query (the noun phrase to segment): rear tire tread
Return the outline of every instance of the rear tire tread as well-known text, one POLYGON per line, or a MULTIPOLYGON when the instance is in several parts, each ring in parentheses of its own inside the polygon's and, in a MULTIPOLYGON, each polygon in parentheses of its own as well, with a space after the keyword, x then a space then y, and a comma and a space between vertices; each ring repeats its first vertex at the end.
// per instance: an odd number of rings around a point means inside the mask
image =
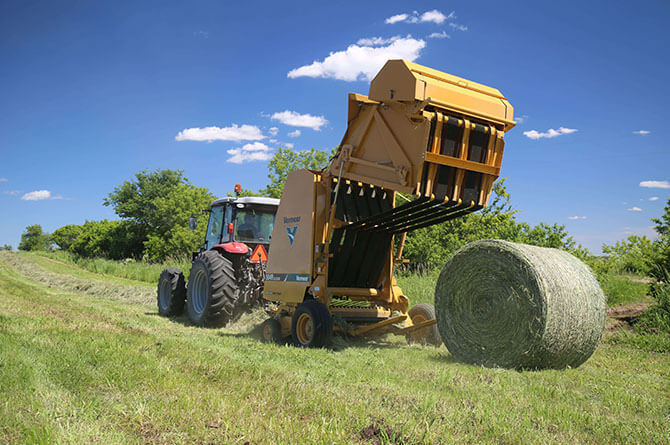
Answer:
POLYGON ((178 316, 183 314, 186 297, 186 286, 183 272, 177 268, 167 268, 162 271, 158 281, 157 296, 157 303, 159 315, 167 317, 178 316), (161 304, 161 288, 165 282, 169 287, 169 295, 167 295, 167 304, 164 308, 161 304))
POLYGON ((188 286, 188 297, 187 302, 189 317, 194 324, 205 327, 223 327, 241 314, 236 314, 236 306, 238 302, 240 293, 235 281, 235 273, 231 261, 215 251, 206 251, 197 257, 193 263, 189 283, 194 271, 203 267, 208 278, 208 297, 204 310, 199 314, 195 312, 192 302, 192 287, 188 286))

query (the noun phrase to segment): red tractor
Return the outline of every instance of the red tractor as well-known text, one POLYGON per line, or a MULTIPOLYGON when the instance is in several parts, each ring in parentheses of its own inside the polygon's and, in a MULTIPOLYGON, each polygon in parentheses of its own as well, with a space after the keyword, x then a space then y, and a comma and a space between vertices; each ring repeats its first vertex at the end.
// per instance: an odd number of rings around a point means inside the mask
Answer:
MULTIPOLYGON (((180 316, 186 304, 189 320, 197 326, 221 327, 232 321, 262 302, 263 278, 263 268, 266 261, 276 213, 279 203, 278 199, 258 197, 225 197, 212 202, 209 210, 210 214, 204 244, 194 253, 187 287, 182 270, 174 268, 163 269, 159 279, 157 293, 158 313, 163 316, 180 316)), ((190 227, 195 230, 195 217, 190 227)))

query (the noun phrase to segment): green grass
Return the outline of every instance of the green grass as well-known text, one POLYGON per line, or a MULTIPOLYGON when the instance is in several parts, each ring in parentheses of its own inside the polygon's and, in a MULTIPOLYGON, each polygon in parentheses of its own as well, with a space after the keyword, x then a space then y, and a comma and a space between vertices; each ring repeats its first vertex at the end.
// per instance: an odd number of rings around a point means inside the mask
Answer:
POLYGON ((142 261, 117 261, 100 258, 88 258, 80 257, 65 251, 55 251, 53 252, 36 252, 31 254, 37 255, 67 264, 74 265, 94 273, 123 278, 135 281, 139 281, 147 283, 157 283, 159 277, 161 272, 164 268, 173 267, 180 268, 187 275, 190 270, 191 262, 190 257, 186 257, 168 260, 163 263, 150 263, 142 261))
POLYGON ((640 301, 651 301, 648 296, 649 288, 649 284, 645 282, 635 281, 637 277, 613 275, 607 275, 599 277, 600 285, 607 298, 607 305, 610 307, 640 301))
POLYGON ((667 282, 657 284, 656 293, 652 304, 646 312, 636 319, 633 325, 634 332, 623 331, 618 333, 609 340, 613 343, 626 344, 651 351, 670 353, 670 284, 667 282))
POLYGON ((410 299, 411 305, 422 303, 434 303, 434 296, 436 283, 439 276, 440 270, 438 269, 431 272, 423 274, 413 274, 405 272, 401 272, 396 275, 397 280, 399 285, 403 291, 404 295, 410 299))
MULTIPOLYGON (((670 408, 670 355, 652 353, 620 345, 602 344, 591 359, 577 369, 524 372, 483 368, 455 363, 445 348, 406 346, 403 338, 391 337, 381 342, 349 342, 338 340, 333 350, 308 350, 264 344, 241 331, 200 329, 156 316, 153 300, 76 291, 70 273, 24 267, 36 257, 21 255, 19 261, 0 253, 0 443, 303 443, 357 443, 366 439, 410 443, 500 442, 505 443, 667 443, 670 408)), ((428 287, 408 276, 405 286, 425 299, 428 287)), ((114 288, 127 283, 101 278, 95 284, 114 288)), ((141 296, 147 287, 135 286, 141 296)))

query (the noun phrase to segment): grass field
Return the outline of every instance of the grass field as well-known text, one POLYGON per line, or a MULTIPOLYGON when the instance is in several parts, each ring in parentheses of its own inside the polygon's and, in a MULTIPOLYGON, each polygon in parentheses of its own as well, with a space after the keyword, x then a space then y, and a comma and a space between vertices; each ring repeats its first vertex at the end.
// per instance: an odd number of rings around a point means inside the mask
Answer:
MULTIPOLYGON (((456 363, 445 348, 407 346, 403 338, 391 336, 378 342, 353 342, 337 339, 333 349, 311 350, 264 344, 248 333, 260 316, 252 317, 228 329, 212 330, 190 327, 183 319, 171 320, 156 316, 154 283, 93 273, 62 261, 23 254, 0 252, 0 443, 443 443, 466 442, 526 443, 670 443, 670 354, 653 353, 623 345, 601 344, 592 358, 577 369, 524 372, 483 368, 456 363)), ((407 276, 401 284, 418 296, 414 302, 432 300, 430 280, 407 276)))

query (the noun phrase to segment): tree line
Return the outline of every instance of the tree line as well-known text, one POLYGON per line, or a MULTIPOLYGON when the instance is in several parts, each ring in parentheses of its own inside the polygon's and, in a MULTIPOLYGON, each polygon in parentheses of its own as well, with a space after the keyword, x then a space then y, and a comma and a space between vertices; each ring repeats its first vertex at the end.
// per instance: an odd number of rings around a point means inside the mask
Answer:
MULTIPOLYGON (((184 256, 197 249, 203 242, 208 217, 205 211, 216 196, 205 188, 193 185, 180 170, 158 170, 151 172, 145 170, 135 174, 133 179, 125 181, 114 189, 103 201, 103 205, 112 207, 120 219, 114 220, 87 221, 79 225, 72 224, 61 227, 49 234, 44 232, 39 224, 27 226, 21 238, 19 250, 38 250, 61 249, 83 257, 102 257, 116 260, 128 258, 161 261, 168 257, 184 256), (196 231, 189 230, 188 221, 193 215, 198 221, 196 231)), ((576 242, 563 225, 542 223, 532 226, 516 219, 517 210, 512 207, 504 179, 495 182, 490 205, 479 212, 409 233, 405 242, 404 257, 411 260, 408 267, 414 270, 429 270, 441 266, 454 251, 468 243, 479 239, 494 238, 567 250, 585 260, 590 253, 576 242)), ((652 241, 646 237, 632 236, 611 246, 603 245, 603 251, 610 257, 605 267, 623 271, 649 275, 659 274, 662 269, 670 271, 670 198, 663 216, 652 219, 659 238, 652 241)), ((288 175, 292 171, 303 168, 320 169, 326 166, 333 153, 314 149, 299 152, 281 147, 268 164, 268 185, 259 191, 243 190, 241 196, 264 196, 280 198, 288 175)))

